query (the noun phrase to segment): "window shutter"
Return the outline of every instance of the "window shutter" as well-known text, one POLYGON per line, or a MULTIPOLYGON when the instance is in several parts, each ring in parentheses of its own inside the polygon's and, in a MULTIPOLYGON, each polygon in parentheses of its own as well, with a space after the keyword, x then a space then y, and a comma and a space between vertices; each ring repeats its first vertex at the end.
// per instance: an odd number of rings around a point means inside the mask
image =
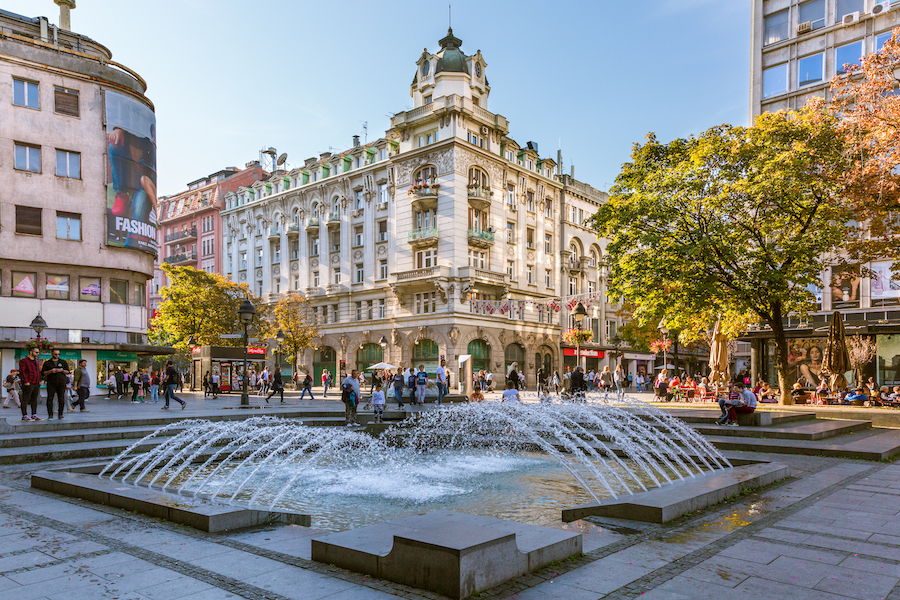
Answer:
POLYGON ((62 114, 76 117, 80 116, 79 105, 79 96, 77 91, 72 91, 59 88, 55 88, 55 112, 62 114))
POLYGON ((42 209, 38 208, 22 206, 16 206, 16 233, 23 234, 42 235, 41 217, 42 213, 42 209))

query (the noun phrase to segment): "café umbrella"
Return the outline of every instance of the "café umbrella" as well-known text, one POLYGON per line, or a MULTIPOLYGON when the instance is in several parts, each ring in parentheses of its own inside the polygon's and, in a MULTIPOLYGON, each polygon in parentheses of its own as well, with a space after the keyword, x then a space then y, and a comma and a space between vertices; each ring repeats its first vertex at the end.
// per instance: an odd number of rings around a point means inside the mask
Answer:
POLYGON ((851 368, 849 354, 847 349, 843 321, 840 313, 836 310, 833 314, 823 355, 823 360, 821 374, 830 376, 829 387, 832 391, 840 391, 847 387, 848 383, 844 375, 851 368))

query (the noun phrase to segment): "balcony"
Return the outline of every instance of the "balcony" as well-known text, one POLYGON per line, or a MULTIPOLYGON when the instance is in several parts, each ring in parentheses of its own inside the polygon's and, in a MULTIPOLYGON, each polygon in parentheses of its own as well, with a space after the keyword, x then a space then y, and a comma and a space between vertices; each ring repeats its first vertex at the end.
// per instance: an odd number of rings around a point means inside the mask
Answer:
POLYGON ((196 263, 198 257, 197 252, 190 252, 188 253, 183 253, 175 254, 164 259, 165 263, 173 265, 178 265, 192 263, 196 263))
POLYGON ((326 214, 326 225, 329 227, 340 227, 341 221, 340 214, 336 212, 326 214))
POLYGON ((326 295, 334 295, 342 293, 346 291, 345 285, 341 284, 328 284, 325 289, 326 295))
POLYGON ((468 242, 470 246, 482 248, 489 248, 494 244, 495 238, 495 234, 492 230, 472 229, 468 229, 468 242))
POLYGON ((321 295, 322 291, 320 287, 306 287, 305 292, 307 297, 315 297, 321 295))
MULTIPOLYGON (((405 293, 423 290, 438 290, 442 295, 446 295, 444 284, 448 281, 451 273, 451 267, 442 265, 392 273, 391 287, 395 295, 402 303, 405 293)), ((446 302, 446 297, 441 299, 446 302)))
POLYGON ((168 243, 183 240, 191 240, 197 238, 197 231, 195 227, 193 228, 180 231, 165 235, 165 243, 168 243))
POLYGON ((457 268, 459 279, 467 280, 479 289, 495 292, 504 293, 508 290, 510 283, 510 279, 508 274, 504 272, 496 272, 469 266, 457 268))
POLYGON ((313 217, 306 220, 306 229, 309 231, 318 231, 319 227, 319 221, 318 217, 313 217))
POLYGON ((289 239, 295 239, 299 238, 300 228, 299 224, 295 223, 291 223, 286 226, 286 233, 289 239))
POLYGON ((568 269, 572 272, 583 273, 588 272, 595 265, 591 265, 591 258, 587 257, 582 257, 580 258, 571 258, 568 262, 568 269))
POLYGON ((493 193, 489 188, 476 185, 469 185, 467 189, 468 193, 468 198, 470 206, 479 210, 488 210, 490 206, 493 193))
POLYGON ((408 242, 413 248, 424 247, 437 244, 438 238, 438 231, 437 227, 429 227, 427 228, 422 228, 410 231, 408 234, 408 242))
POLYGON ((437 207, 438 199, 438 184, 415 184, 410 188, 408 193, 412 199, 412 207, 414 211, 420 212, 432 209, 437 207))
POLYGON ((268 239, 271 241, 276 241, 280 239, 281 235, 279 227, 275 226, 269 228, 268 233, 268 239))

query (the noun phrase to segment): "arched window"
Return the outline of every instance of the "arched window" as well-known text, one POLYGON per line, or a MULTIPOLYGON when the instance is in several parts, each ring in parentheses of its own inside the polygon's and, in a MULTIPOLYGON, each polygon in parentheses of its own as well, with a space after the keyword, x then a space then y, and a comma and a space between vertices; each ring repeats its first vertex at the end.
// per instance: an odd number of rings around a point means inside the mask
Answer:
POLYGON ((337 213, 341 212, 340 211, 340 199, 337 197, 335 197, 332 203, 332 212, 337 213))
POLYGON ((428 184, 428 185, 436 183, 437 176, 436 167, 428 165, 417 170, 414 177, 414 183, 428 184))
POLYGON ((420 365, 424 365, 426 371, 430 374, 434 374, 439 363, 439 347, 435 341, 428 339, 422 339, 413 348, 413 366, 416 371, 420 365))
POLYGON ((292 215, 291 219, 292 223, 298 224, 299 226, 299 208, 295 207, 292 211, 292 215))
POLYGON ((599 252, 595 249, 591 249, 590 254, 590 267, 599 267, 599 252))
POLYGON ((491 352, 491 346, 483 339, 471 340, 467 347, 467 353, 473 357, 473 371, 477 372, 483 370, 487 370, 490 368, 491 352))
POLYGON ((508 373, 510 367, 514 362, 517 363, 517 369, 524 377, 526 368, 525 359, 525 349, 519 344, 509 344, 505 350, 505 367, 504 374, 508 373))
POLYGON ((357 370, 361 371, 365 371, 372 365, 383 361, 383 350, 379 344, 373 343, 362 344, 358 350, 356 359, 357 365, 357 370))
POLYGON ((573 241, 570 245, 570 251, 572 255, 572 259, 575 260, 579 259, 582 255, 581 250, 577 243, 573 241))
POLYGON ((489 178, 485 171, 477 167, 469 168, 468 177, 469 186, 484 189, 489 189, 489 178))

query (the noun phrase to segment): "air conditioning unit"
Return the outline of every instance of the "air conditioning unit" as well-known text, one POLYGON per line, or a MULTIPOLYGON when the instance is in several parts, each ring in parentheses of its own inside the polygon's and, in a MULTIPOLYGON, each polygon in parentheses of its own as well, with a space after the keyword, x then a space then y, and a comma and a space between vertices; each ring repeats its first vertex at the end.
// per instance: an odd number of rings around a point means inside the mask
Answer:
POLYGON ((489 128, 486 126, 481 126, 480 131, 482 135, 488 135, 489 133, 489 128))
POLYGON ((871 11, 871 15, 878 15, 891 10, 891 1, 887 1, 883 2, 874 5, 871 11))
POLYGON ((811 21, 807 21, 798 24, 797 33, 802 34, 810 32, 812 29, 811 25, 811 21))
POLYGON ((382 202, 377 205, 377 210, 387 210, 388 206, 388 203, 386 202, 382 202))
POLYGON ((517 207, 516 204, 512 203, 508 203, 507 206, 508 210, 511 212, 515 212, 517 211, 517 207))
POLYGON ((860 14, 858 10, 848 14, 842 17, 842 25, 845 26, 851 25, 859 21, 860 14))

